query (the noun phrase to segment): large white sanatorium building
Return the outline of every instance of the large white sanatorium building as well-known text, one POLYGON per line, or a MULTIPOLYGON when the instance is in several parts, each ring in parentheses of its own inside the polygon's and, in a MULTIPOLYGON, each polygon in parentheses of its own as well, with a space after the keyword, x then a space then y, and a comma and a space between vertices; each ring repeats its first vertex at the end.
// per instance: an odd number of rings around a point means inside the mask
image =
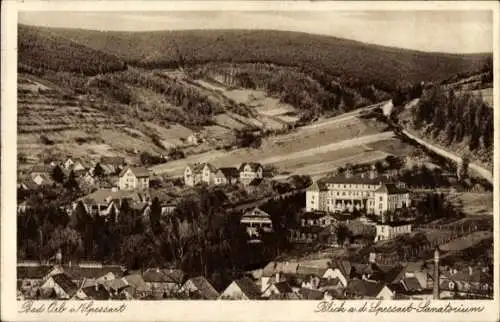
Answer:
POLYGON ((341 175, 329 178, 321 182, 316 182, 307 189, 306 194, 306 211, 344 212, 345 211, 362 210, 369 214, 381 215, 385 212, 405 207, 409 207, 411 202, 409 192, 402 183, 393 183, 386 177, 378 176, 372 173, 365 175, 341 175))

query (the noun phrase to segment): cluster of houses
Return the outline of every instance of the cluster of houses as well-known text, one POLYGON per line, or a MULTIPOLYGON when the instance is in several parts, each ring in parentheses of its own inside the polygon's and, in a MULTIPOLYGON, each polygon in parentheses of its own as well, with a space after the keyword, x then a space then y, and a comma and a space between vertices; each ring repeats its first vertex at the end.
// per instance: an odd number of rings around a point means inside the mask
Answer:
MULTIPOLYGON (((121 189, 133 189, 145 187, 148 180, 149 174, 146 175, 147 170, 143 168, 134 168, 139 180, 131 182, 130 177, 126 172, 126 168, 132 168, 126 165, 124 157, 109 157, 103 156, 98 160, 93 160, 87 161, 81 158, 77 158, 69 157, 62 161, 53 161, 48 164, 34 166, 25 173, 21 173, 22 178, 19 182, 18 187, 25 190, 32 190, 42 186, 50 186, 54 183, 53 176, 54 169, 57 167, 67 179, 71 172, 78 180, 79 184, 83 187, 91 187, 93 188, 118 186, 121 189)), ((146 185, 149 186, 149 181, 146 185)))
POLYGON ((250 162, 244 163, 238 168, 234 167, 227 167, 217 168, 209 163, 199 163, 187 165, 184 171, 184 183, 188 186, 195 186, 201 184, 205 184, 211 186, 217 186, 230 184, 234 184, 238 182, 248 185, 257 180, 262 180, 264 176, 264 167, 259 163, 250 162))
POLYGON ((355 263, 339 259, 324 261, 315 265, 298 262, 270 262, 262 269, 250 272, 230 283, 219 291, 203 276, 189 277, 182 270, 167 268, 151 268, 140 271, 127 271, 124 267, 91 263, 43 265, 36 262, 22 262, 17 265, 18 299, 27 299, 124 300, 140 299, 147 300, 177 299, 232 300, 285 300, 384 299, 390 300, 405 299, 437 299, 462 297, 491 298, 493 294, 493 274, 487 269, 467 267, 459 271, 448 267, 441 267, 439 263, 439 250, 435 250, 434 262, 419 262, 388 266, 377 264, 375 254, 371 254, 367 263, 355 263))

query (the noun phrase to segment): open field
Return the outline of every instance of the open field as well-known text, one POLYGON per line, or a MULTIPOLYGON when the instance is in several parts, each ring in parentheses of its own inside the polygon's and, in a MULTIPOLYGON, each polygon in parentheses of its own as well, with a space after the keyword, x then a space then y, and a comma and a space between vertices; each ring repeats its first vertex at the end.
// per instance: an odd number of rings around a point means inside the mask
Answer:
POLYGON ((265 138, 259 149, 240 149, 229 151, 215 150, 156 166, 152 168, 155 173, 176 176, 181 176, 187 163, 202 162, 212 162, 216 167, 231 166, 238 166, 244 162, 254 161, 276 166, 280 171, 292 174, 309 174, 315 177, 325 174, 346 163, 354 163, 379 160, 396 151, 391 151, 391 147, 398 149, 402 147, 394 142, 394 132, 382 132, 365 121, 354 117, 345 118, 340 117, 336 120, 323 121, 321 126, 307 126, 299 128, 295 131, 285 135, 276 136, 265 138), (389 147, 384 146, 385 150, 377 149, 369 146, 378 142, 387 142, 389 147))
POLYGON ((452 204, 461 206, 464 213, 468 215, 493 215, 493 193, 491 192, 478 193, 470 192, 466 192, 462 193, 450 194, 447 196, 452 204))
POLYGON ((440 246, 440 249, 445 252, 454 252, 461 251, 473 247, 484 240, 492 239, 493 235, 493 231, 477 231, 468 235, 455 239, 450 242, 440 246))

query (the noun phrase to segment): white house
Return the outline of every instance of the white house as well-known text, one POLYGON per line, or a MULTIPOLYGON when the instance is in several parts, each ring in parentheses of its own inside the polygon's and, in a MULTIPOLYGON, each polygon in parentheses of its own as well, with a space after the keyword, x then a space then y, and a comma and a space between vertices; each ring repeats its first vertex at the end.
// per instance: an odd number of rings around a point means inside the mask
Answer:
POLYGON ((383 184, 374 192, 375 201, 375 205, 374 214, 380 215, 385 212, 389 211, 393 211, 397 209, 403 208, 410 207, 411 203, 408 190, 391 183, 383 184))
POLYGON ((233 184, 237 183, 239 175, 239 172, 237 168, 231 167, 226 167, 224 168, 219 168, 215 174, 215 176, 214 181, 215 185, 220 185, 233 184))
POLYGON ((384 223, 376 225, 376 234, 375 241, 386 240, 392 239, 399 235, 411 233, 412 229, 411 224, 407 223, 384 223))
POLYGON ((195 186, 198 184, 205 183, 210 185, 216 182, 216 176, 217 170, 212 164, 208 163, 197 163, 195 164, 190 164, 186 166, 184 173, 184 181, 187 186, 195 186))
POLYGON ((252 280, 247 277, 245 277, 234 281, 220 294, 219 299, 232 300, 258 300, 261 296, 261 292, 259 288, 252 280))
POLYGON ((240 179, 245 181, 246 182, 250 182, 254 179, 262 179, 263 177, 263 167, 260 163, 250 162, 248 163, 243 163, 240 167, 239 169, 240 179))
POLYGON ((240 222, 246 226, 247 234, 251 237, 259 238, 260 234, 260 230, 267 232, 272 232, 272 222, 269 214, 263 211, 258 208, 256 208, 247 212, 243 215, 240 222))
POLYGON ((145 189, 149 188, 150 173, 146 168, 140 167, 125 167, 119 175, 119 180, 118 185, 121 190, 145 189))
POLYGON ((76 299, 83 300, 87 298, 86 294, 82 291, 82 287, 74 283, 69 276, 63 273, 50 276, 41 286, 40 289, 53 289, 55 296, 59 299, 76 299))
POLYGON ((326 209, 326 201, 328 194, 327 195, 328 190, 324 184, 320 182, 314 182, 306 191, 306 212, 312 212, 316 210, 321 210, 326 209))

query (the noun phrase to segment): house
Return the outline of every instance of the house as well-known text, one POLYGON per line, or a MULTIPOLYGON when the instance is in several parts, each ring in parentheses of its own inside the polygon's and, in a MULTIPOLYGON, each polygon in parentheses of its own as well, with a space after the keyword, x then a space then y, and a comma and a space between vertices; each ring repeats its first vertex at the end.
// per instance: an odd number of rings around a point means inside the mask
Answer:
POLYGON ((119 181, 118 185, 121 190, 132 190, 137 189, 141 190, 149 188, 150 172, 145 168, 141 167, 126 167, 119 173, 119 181))
POLYGON ((54 275, 50 276, 41 286, 40 289, 52 289, 57 299, 76 299, 83 300, 87 298, 86 294, 85 294, 80 286, 74 283, 68 275, 64 273, 54 275))
POLYGON ((219 168, 215 174, 215 178, 214 181, 216 185, 223 185, 230 184, 230 185, 234 184, 238 182, 239 174, 239 172, 237 168, 233 167, 225 167, 223 168, 219 168))
POLYGON ((213 165, 209 163, 204 163, 202 164, 198 163, 193 164, 188 164, 185 169, 184 174, 184 181, 187 186, 195 186, 199 184, 204 183, 210 185, 214 183, 215 181, 217 170, 213 165))
POLYGON ((289 283, 285 281, 280 281, 282 282, 273 283, 268 286, 263 292, 262 294, 262 298, 266 298, 275 300, 276 299, 299 299, 299 297, 297 293, 295 293, 289 283))
MULTIPOLYGON (((137 273, 129 274, 123 277, 123 282, 125 282, 127 286, 125 288, 121 288, 121 290, 119 294, 123 295, 127 299, 139 299, 151 294, 151 289, 144 280, 141 274, 137 273)), ((116 286, 122 286, 123 283, 116 283, 115 287, 116 286)))
POLYGON ((242 278, 234 281, 223 291, 219 297, 219 299, 228 300, 255 300, 260 299, 261 293, 259 288, 251 279, 247 277, 242 278))
POLYGON ((71 157, 68 157, 64 162, 63 160, 62 165, 65 169, 70 170, 74 164, 75 163, 71 157))
POLYGON ((359 210, 363 210, 371 214, 380 215, 388 211, 411 206, 411 202, 409 192, 402 183, 393 183, 391 179, 386 176, 381 176, 377 175, 376 170, 372 169, 368 175, 363 174, 353 175, 349 170, 343 175, 338 175, 316 182, 307 189, 306 194, 306 210, 310 212, 314 211, 341 212, 359 210))
POLYGON ((152 295, 153 294, 170 295, 178 291, 182 287, 184 278, 184 271, 177 269, 170 269, 150 268, 143 272, 142 277, 146 285, 147 289, 151 290, 152 295))
POLYGON ((186 138, 186 142, 191 145, 198 145, 204 142, 204 140, 200 133, 193 133, 186 138))
POLYGON ((257 179, 262 179, 263 177, 263 167, 260 163, 251 162, 247 163, 242 163, 239 169, 239 176, 241 181, 245 183, 250 183, 252 180, 257 179))
POLYGON ((97 190, 92 193, 75 200, 72 205, 72 213, 74 214, 77 209, 78 205, 82 205, 87 213, 92 216, 107 216, 114 211, 116 215, 119 215, 119 211, 123 200, 127 200, 131 207, 137 203, 145 203, 150 201, 150 195, 146 192, 122 190, 118 190, 115 188, 110 189, 101 189, 97 190))
POLYGON ((395 222, 391 223, 376 223, 376 233, 375 242, 385 240, 389 240, 394 238, 399 235, 411 233, 412 227, 410 223, 402 222, 395 222))
POLYGON ((261 231, 266 232, 271 232, 273 228, 272 227, 272 222, 269 214, 263 211, 258 208, 254 208, 254 209, 245 213, 241 218, 240 223, 246 226, 247 234, 251 237, 255 238, 259 238, 261 231))
POLYGON ((328 190, 326 186, 323 182, 314 182, 311 186, 307 188, 306 193, 306 212, 313 212, 317 210, 322 210, 327 209, 326 203, 327 201, 327 196, 328 190))
POLYGON ((261 286, 261 291, 264 292, 271 284, 280 282, 286 280, 286 276, 293 276, 297 274, 297 270, 299 265, 297 262, 279 262, 271 261, 264 267, 262 273, 260 282, 261 286))
POLYGON ((374 212, 376 215, 380 215, 388 211, 393 211, 397 209, 405 208, 410 207, 411 204, 409 195, 409 191, 405 188, 392 183, 384 183, 374 192, 375 202, 375 207, 374 212))
POLYGON ((83 287, 94 286, 98 284, 103 284, 108 281, 120 278, 124 275, 124 267, 117 265, 102 265, 101 263, 91 262, 81 262, 76 265, 64 265, 60 266, 63 272, 70 277, 73 282, 78 285, 83 283, 83 287))
MULTIPOLYGON (((320 241, 320 237, 325 235, 324 231, 328 229, 326 228, 315 226, 306 226, 304 227, 300 227, 289 230, 288 240, 292 243, 297 243, 310 244, 315 243, 320 241)), ((333 235, 328 233, 327 236, 336 237, 333 235)))
POLYGON ((323 300, 325 297, 325 292, 320 291, 315 289, 307 288, 301 288, 298 292, 301 299, 306 300, 323 300))
POLYGON ((440 273, 439 282, 440 294, 441 298, 454 298, 461 297, 465 298, 470 297, 476 297, 489 298, 493 296, 493 275, 485 268, 470 266, 460 270, 454 268, 450 268, 440 273))
POLYGON ((18 290, 24 294, 28 294, 32 293, 30 297, 35 297, 35 291, 52 275, 63 272, 59 270, 54 270, 54 267, 50 265, 42 265, 39 263, 34 263, 30 265, 17 264, 17 274, 18 290))
POLYGON ((52 185, 54 182, 51 177, 50 174, 38 173, 36 174, 32 174, 31 176, 32 180, 37 186, 48 185, 52 185))
POLYGON ((96 285, 92 286, 83 287, 82 290, 85 295, 87 300, 110 300, 112 297, 111 291, 107 290, 105 286, 101 284, 94 284, 96 285))
POLYGON ((363 279, 359 279, 355 278, 349 282, 345 291, 345 295, 350 298, 357 299, 373 299, 390 300, 394 299, 394 292, 384 283, 375 281, 371 281, 363 279))
POLYGON ((187 280, 182 287, 181 290, 182 293, 185 293, 191 298, 209 300, 216 300, 219 296, 219 294, 206 278, 202 276, 197 276, 199 277, 194 277, 187 280))

